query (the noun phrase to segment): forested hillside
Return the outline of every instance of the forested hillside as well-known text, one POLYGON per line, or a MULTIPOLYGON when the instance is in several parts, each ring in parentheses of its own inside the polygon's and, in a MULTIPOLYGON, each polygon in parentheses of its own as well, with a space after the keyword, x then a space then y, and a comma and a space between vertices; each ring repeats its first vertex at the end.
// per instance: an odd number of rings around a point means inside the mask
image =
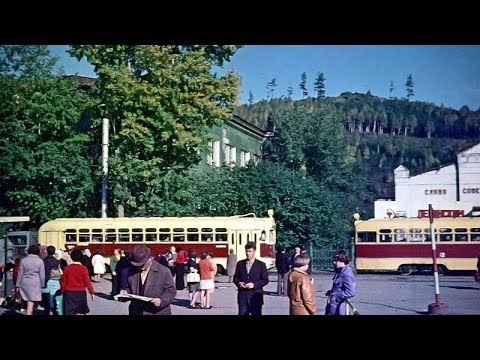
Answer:
MULTIPOLYGON (((301 106, 312 112, 323 108, 330 112, 337 122, 341 123, 354 155, 362 164, 358 180, 362 185, 363 191, 358 197, 358 207, 369 215, 373 215, 373 200, 380 198, 394 198, 393 169, 402 164, 409 168, 412 175, 424 172, 455 161, 456 154, 480 141, 480 111, 471 111, 466 105, 458 110, 432 104, 404 99, 383 99, 370 94, 344 93, 337 97, 321 98, 311 98, 295 101, 288 98, 274 98, 268 101, 264 100, 252 105, 242 105, 236 109, 236 113, 241 117, 263 128, 276 126, 276 119, 295 106, 301 106)), ((292 128, 296 125, 291 123, 292 128)))

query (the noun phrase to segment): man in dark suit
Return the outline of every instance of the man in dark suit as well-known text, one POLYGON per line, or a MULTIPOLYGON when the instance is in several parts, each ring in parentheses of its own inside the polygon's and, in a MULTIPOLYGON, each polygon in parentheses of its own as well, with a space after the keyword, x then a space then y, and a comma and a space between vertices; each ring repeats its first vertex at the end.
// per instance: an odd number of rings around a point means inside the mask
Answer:
POLYGON ((171 310, 170 306, 176 295, 176 290, 174 282, 170 272, 166 267, 161 265, 151 257, 151 249, 144 245, 137 245, 132 252, 131 261, 131 265, 136 268, 136 271, 128 277, 128 287, 129 293, 153 298, 150 302, 139 300, 131 300, 129 307, 129 315, 171 315, 171 310))
POLYGON ((236 268, 233 281, 238 289, 238 293, 237 298, 239 310, 238 315, 262 315, 263 297, 263 287, 268 284, 268 274, 265 263, 259 260, 255 259, 255 254, 256 246, 254 242, 249 242, 245 245, 246 259, 238 261, 236 268))

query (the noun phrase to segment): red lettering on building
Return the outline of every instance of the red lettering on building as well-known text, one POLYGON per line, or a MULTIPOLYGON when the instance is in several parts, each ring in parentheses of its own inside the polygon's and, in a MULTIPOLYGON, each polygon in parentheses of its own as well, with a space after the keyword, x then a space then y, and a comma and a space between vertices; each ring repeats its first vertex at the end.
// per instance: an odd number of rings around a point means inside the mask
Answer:
MULTIPOLYGON (((464 216, 464 210, 433 210, 433 216, 434 218, 447 217, 460 217, 464 216)), ((423 210, 418 210, 418 217, 420 218, 429 217, 429 209, 425 210, 421 209, 423 210)))

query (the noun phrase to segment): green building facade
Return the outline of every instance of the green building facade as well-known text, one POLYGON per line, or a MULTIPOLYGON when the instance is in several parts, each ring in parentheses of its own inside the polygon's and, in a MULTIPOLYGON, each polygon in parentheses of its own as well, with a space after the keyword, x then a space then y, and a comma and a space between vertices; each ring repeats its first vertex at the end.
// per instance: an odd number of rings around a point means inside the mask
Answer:
POLYGON ((262 160, 264 144, 268 138, 273 136, 273 132, 263 130, 257 126, 253 125, 236 115, 235 114, 232 118, 221 126, 212 128, 209 132, 212 139, 209 144, 211 149, 209 154, 203 156, 199 167, 228 165, 233 166, 246 166, 250 161, 256 164, 262 160))

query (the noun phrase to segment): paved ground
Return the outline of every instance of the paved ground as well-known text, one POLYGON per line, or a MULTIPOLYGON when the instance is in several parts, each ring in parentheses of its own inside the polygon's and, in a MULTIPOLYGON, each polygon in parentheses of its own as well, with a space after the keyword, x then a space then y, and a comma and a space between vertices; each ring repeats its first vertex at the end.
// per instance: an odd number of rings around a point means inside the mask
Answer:
MULTIPOLYGON (((357 295, 353 300, 356 307, 362 315, 422 315, 427 313, 429 303, 435 303, 435 294, 434 279, 432 275, 425 274, 421 275, 371 274, 358 274, 357 279, 357 295)), ((459 315, 480 314, 480 295, 479 284, 474 282, 472 274, 462 276, 440 276, 439 281, 441 302, 448 305, 448 314, 459 315)), ((233 283, 228 283, 228 277, 216 276, 215 283, 216 287, 212 297, 212 309, 208 310, 198 309, 188 309, 188 294, 187 290, 178 291, 176 298, 172 306, 172 314, 177 315, 237 315, 236 288, 233 283)), ((95 300, 88 302, 91 310, 90 315, 128 315, 128 303, 123 303, 111 300, 109 295, 111 287, 110 275, 106 274, 100 283, 93 283, 97 295, 95 300)), ((263 315, 288 315, 288 297, 280 297, 276 295, 276 273, 270 273, 270 282, 265 288, 265 304, 263 308, 263 315)), ((326 272, 314 274, 318 315, 322 315, 326 304, 324 293, 330 288, 332 273, 326 272)), ((0 314, 13 314, 5 309, 0 308, 0 314)))

